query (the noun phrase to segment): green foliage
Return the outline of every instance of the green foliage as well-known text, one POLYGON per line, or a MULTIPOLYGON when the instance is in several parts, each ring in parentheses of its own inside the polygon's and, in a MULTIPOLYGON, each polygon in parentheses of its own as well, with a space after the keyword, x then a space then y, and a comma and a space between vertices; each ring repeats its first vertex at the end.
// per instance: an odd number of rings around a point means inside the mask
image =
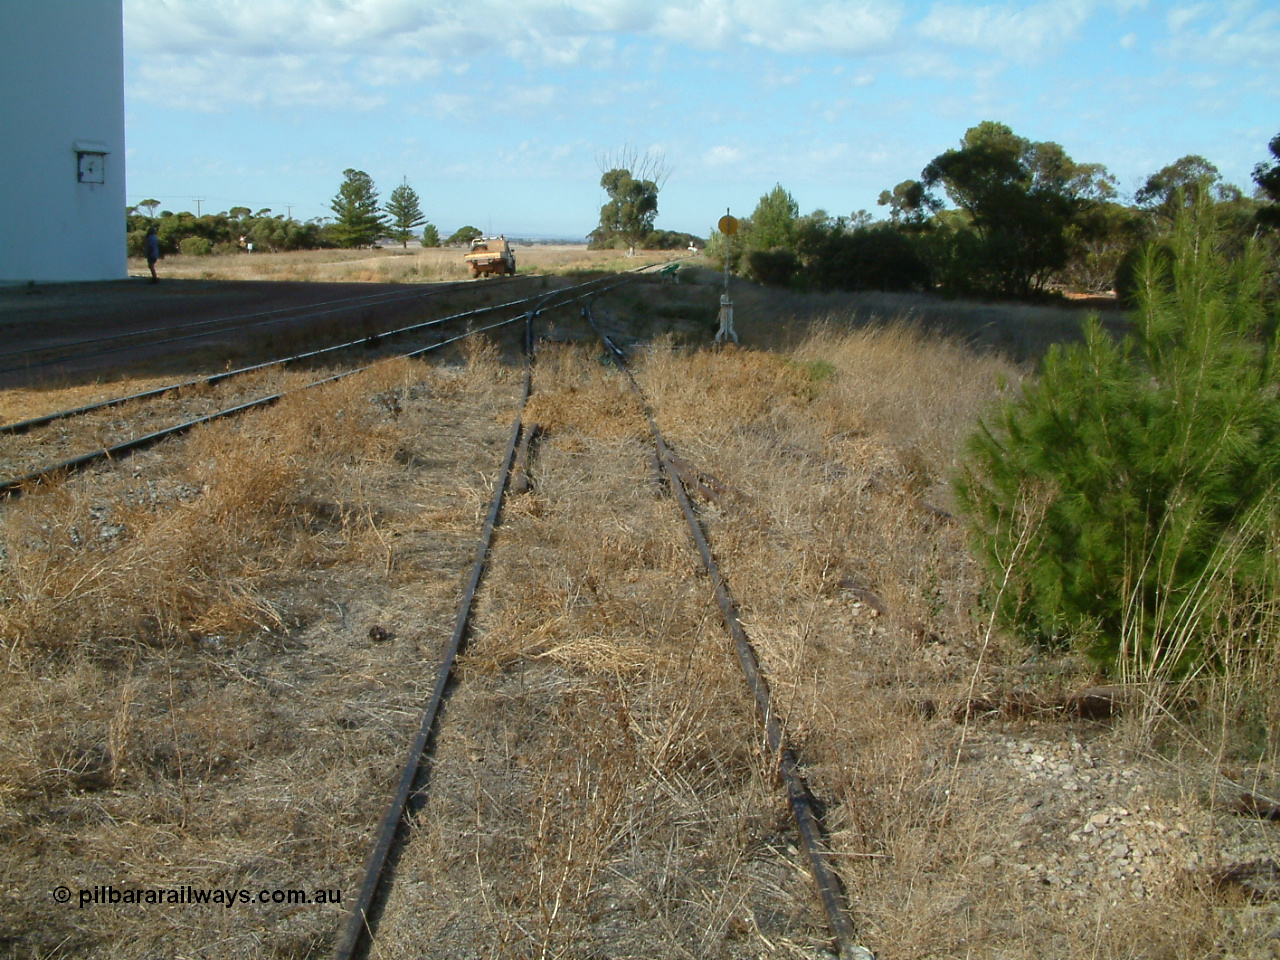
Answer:
POLYGON ((890 217, 893 223, 912 228, 920 228, 927 224, 929 217, 941 208, 941 201, 934 196, 918 181, 909 179, 901 182, 894 187, 892 191, 885 190, 879 195, 877 204, 890 207, 890 217))
POLYGON ((601 208, 599 225, 591 234, 592 243, 598 247, 607 246, 615 239, 622 239, 631 250, 640 245, 646 235, 653 231, 658 209, 659 184, 653 180, 633 178, 631 169, 615 168, 606 171, 599 180, 609 199, 601 208))
POLYGON ((420 209, 420 198, 407 182, 407 178, 402 178, 402 184, 393 189, 386 206, 386 213, 390 216, 391 226, 388 234, 393 238, 400 241, 406 249, 408 242, 413 235, 416 228, 426 223, 426 218, 420 209))
POLYGON ((997 612, 1036 642, 1078 644, 1104 669, 1157 668, 1167 675, 1184 674, 1205 662, 1204 638, 1233 628, 1268 596, 1268 548, 1274 549, 1280 469, 1280 404, 1277 395, 1275 304, 1265 300, 1260 250, 1250 243, 1234 258, 1227 257, 1217 209, 1203 194, 1192 207, 1179 209, 1169 241, 1172 257, 1148 254, 1138 268, 1136 332, 1117 343, 1093 317, 1087 322, 1085 344, 1050 350, 1039 377, 973 435, 956 491, 981 555, 1003 583, 997 612))
POLYGON ((1257 212, 1257 221, 1267 229, 1280 229, 1280 134, 1269 142, 1269 150, 1273 159, 1268 162, 1257 164, 1253 172, 1253 178, 1258 187, 1260 198, 1264 202, 1257 212))
POLYGON ((422 247, 435 248, 441 245, 439 233, 437 227, 430 223, 426 223, 422 232, 421 243, 422 247))
POLYGON ((329 230, 335 244, 344 247, 370 246, 387 233, 387 217, 380 211, 377 192, 371 178, 365 172, 348 168, 344 173, 344 180, 330 205, 337 218, 329 230))
POLYGON ((731 271, 737 271, 743 255, 743 246, 740 235, 729 237, 719 232, 718 228, 712 227, 708 232, 708 237, 703 253, 717 270, 723 270, 726 256, 729 257, 731 271))
POLYGON ((809 361, 794 362, 804 370, 809 380, 814 383, 825 383, 835 379, 837 369, 833 363, 825 359, 817 359, 809 361))
POLYGON ((747 269, 750 276, 762 283, 775 286, 788 286, 800 268, 800 261, 795 253, 787 249, 777 247, 769 250, 749 249, 746 254, 747 269))
POLYGON ((484 235, 479 229, 473 226, 468 225, 460 228, 456 231, 445 241, 446 245, 460 245, 469 246, 472 240, 480 238, 484 235))
POLYGON ((1110 201, 1101 201, 1090 205, 1077 216, 1067 228, 1066 237, 1069 253, 1067 262, 1055 277, 1075 289, 1096 293, 1104 293, 1112 289, 1127 254, 1139 247, 1146 233, 1146 221, 1132 208, 1110 201))
POLYGON ((692 245, 700 248, 705 246, 705 241, 701 238, 685 232, 662 230, 653 230, 645 236, 641 244, 644 249, 655 250, 686 250, 692 245))
POLYGON ((931 273, 920 253, 921 241, 915 233, 884 225, 848 229, 841 219, 830 221, 811 216, 801 225, 797 241, 798 250, 808 282, 821 289, 900 291, 924 290, 931 286, 931 273))
POLYGON ((754 211, 742 228, 742 235, 746 250, 771 251, 775 250, 794 251, 800 218, 798 205, 793 196, 777 183, 772 191, 760 198, 754 211))
POLYGON ((1151 175, 1134 196, 1136 204, 1170 220, 1182 208, 1196 204, 1203 196, 1223 200, 1236 199, 1239 195, 1238 189, 1223 182, 1217 167, 1200 155, 1186 155, 1151 175))
POLYGON ((249 216, 247 207, 234 207, 227 213, 197 217, 188 212, 163 211, 157 220, 143 215, 131 214, 126 217, 129 256, 142 256, 141 240, 149 226, 156 225, 162 251, 172 254, 178 252, 183 239, 198 237, 208 241, 214 253, 238 252, 250 241, 258 251, 314 249, 325 245, 319 225, 315 223, 301 223, 285 216, 270 217, 268 209, 249 216))
POLYGON ((1004 296, 1025 298, 1043 289, 1050 276, 1066 264, 1069 256, 1068 228, 1090 204, 1114 196, 1114 179, 1098 164, 1076 164, 1056 142, 1037 143, 1015 135, 1007 125, 987 121, 967 130, 959 149, 950 149, 932 160, 921 173, 924 187, 942 186, 953 203, 968 215, 968 226, 978 243, 976 260, 967 266, 979 269, 972 282, 981 291, 1004 296))
MULTIPOLYGON (((873 224, 865 211, 859 211, 852 220, 842 217, 831 218, 821 209, 800 217, 795 199, 779 184, 759 201, 751 217, 745 220, 730 249, 731 268, 745 266, 746 274, 762 283, 779 286, 798 285, 824 289, 905 291, 927 289, 931 283, 930 271, 921 254, 920 229, 891 224, 873 224)), ((708 257, 724 265, 725 238, 715 231, 705 248, 708 257)))
POLYGON ((181 240, 179 247, 180 253, 185 256, 205 256, 211 254, 213 246, 209 240, 203 237, 194 236, 190 236, 181 240))

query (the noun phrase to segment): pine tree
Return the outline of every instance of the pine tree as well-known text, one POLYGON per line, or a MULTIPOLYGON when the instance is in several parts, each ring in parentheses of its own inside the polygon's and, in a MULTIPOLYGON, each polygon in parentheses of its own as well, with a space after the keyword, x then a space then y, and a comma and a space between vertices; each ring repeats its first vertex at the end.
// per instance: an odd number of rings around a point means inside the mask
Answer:
POLYGON ((380 212, 377 192, 371 178, 363 171, 348 169, 344 171, 344 181, 338 193, 331 202, 331 208, 336 215, 336 221, 330 231, 338 246, 349 247, 372 245, 387 232, 387 217, 380 212))
POLYGON ((405 248, 415 229, 427 222, 420 208, 420 198, 408 183, 406 178, 402 178, 402 184, 393 190, 386 205, 386 211, 391 219, 390 236, 401 241, 405 248))
POLYGON ((1261 252, 1253 245, 1232 261, 1220 251, 1222 234, 1211 198, 1201 197, 1179 212, 1163 256, 1153 246, 1139 268, 1135 333, 1117 342, 1094 317, 1087 320, 1084 344, 1050 350, 1039 377, 972 437, 957 491, 982 556, 1004 581, 999 612, 1035 641, 1080 644, 1104 670, 1120 661, 1182 674, 1204 662, 1204 641, 1232 611, 1246 610, 1267 593, 1267 532, 1280 518, 1280 406, 1276 400, 1276 317, 1266 298, 1261 252))

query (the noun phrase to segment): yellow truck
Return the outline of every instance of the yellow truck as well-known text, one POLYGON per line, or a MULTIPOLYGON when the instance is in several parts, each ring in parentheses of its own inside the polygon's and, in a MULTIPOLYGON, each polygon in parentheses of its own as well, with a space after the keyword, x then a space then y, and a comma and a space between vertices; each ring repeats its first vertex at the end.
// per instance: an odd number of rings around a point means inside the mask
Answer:
POLYGON ((515 257, 505 235, 496 237, 481 237, 473 240, 470 251, 463 256, 472 277, 509 274, 514 275, 516 271, 515 257))

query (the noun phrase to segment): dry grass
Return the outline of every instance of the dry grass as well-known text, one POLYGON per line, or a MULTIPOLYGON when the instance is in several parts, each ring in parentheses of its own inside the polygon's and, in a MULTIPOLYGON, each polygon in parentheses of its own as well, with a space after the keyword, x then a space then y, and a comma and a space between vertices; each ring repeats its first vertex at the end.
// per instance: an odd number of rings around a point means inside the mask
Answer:
MULTIPOLYGON (((349 896, 445 634, 499 457, 519 380, 499 344, 473 343, 451 369, 405 363, 189 439, 186 466, 156 452, 8 506, 0 520, 0 626, 5 664, 0 712, 0 927, 14 956, 318 956, 329 952, 341 918, 328 907, 191 910, 53 909, 46 894, 56 883, 341 887, 349 896), (370 640, 375 623, 394 639, 370 640)), ((1026 374, 1022 367, 958 343, 798 297, 792 325, 746 311, 739 326, 787 349, 688 350, 696 323, 643 351, 636 368, 671 445, 706 481, 699 508, 818 798, 861 937, 882 958, 1170 958, 1269 956, 1275 909, 1213 885, 1206 870, 1250 850, 1274 850, 1274 828, 1225 816, 1213 806, 1221 772, 1269 785, 1256 756, 1235 770, 1185 715, 1156 751, 1129 728, 998 709, 1087 681, 1070 660, 1046 660, 987 627, 990 595, 956 525, 941 516, 958 444, 981 407, 1026 374), (1120 871, 1113 850, 1122 843, 1147 852, 1133 870, 1120 871)), ((645 422, 619 373, 601 362, 597 344, 543 348, 528 416, 546 430, 533 458, 533 491, 507 504, 468 648, 373 956, 814 958, 827 936, 729 642, 673 502, 653 495, 645 422)), ((693 282, 649 289, 668 321, 694 320, 715 286, 693 282)), ((597 311, 638 334, 641 295, 620 291, 597 311)), ((557 337, 587 335, 559 317, 557 337)), ((744 290, 744 305, 776 295, 744 290)))
MULTIPOLYGON (((462 280, 470 278, 463 259, 465 249, 456 247, 426 248, 413 244, 406 249, 390 247, 376 250, 325 250, 278 253, 243 253, 197 257, 175 255, 167 257, 157 267, 162 276, 177 279, 401 282, 405 283, 462 280)), ((612 271, 669 259, 671 253, 642 251, 633 259, 615 251, 588 251, 585 245, 517 245, 514 249, 519 273, 561 274, 588 271, 612 271)), ((145 259, 136 258, 129 261, 130 275, 146 275, 145 259)))
POLYGON ((643 419, 619 377, 576 349, 543 353, 531 417, 543 425, 533 493, 512 503, 503 525, 471 649, 461 664, 463 680, 433 766, 431 798, 419 817, 374 955, 403 956, 415 943, 443 941, 445 956, 575 957, 606 955, 669 957, 803 956, 824 938, 816 907, 784 839, 785 807, 770 781, 745 693, 672 504, 648 495, 643 419))
POLYGON ((881 956, 1200 957, 1217 944, 1257 942, 1223 928, 1220 906, 1202 874, 1184 872, 1208 847, 1224 858, 1234 828, 1205 815, 1213 800, 1213 771, 1120 753, 1132 741, 1124 725, 1114 732, 1062 722, 951 723, 975 693, 994 701, 1033 688, 1046 695, 1089 676, 1036 678, 1037 660, 1014 642, 985 630, 983 583, 965 548, 962 532, 921 507, 921 493, 943 505, 959 439, 970 430, 977 411, 1020 376, 1016 367, 906 328, 846 329, 837 322, 819 330, 785 358, 739 351, 683 357, 659 346, 647 354, 642 376, 666 432, 680 455, 725 482, 729 492, 703 512, 764 660, 791 737, 802 746, 820 796, 828 799, 832 842, 864 936, 881 956), (1006 758, 1024 748, 1143 772, 1140 783, 1110 800, 1141 805, 1158 829, 1196 809, 1196 825, 1132 886, 1091 865, 1073 839, 1108 791, 1091 796, 1049 792, 1017 775, 1006 758), (884 599, 887 617, 860 602, 868 589, 884 599))
POLYGON ((190 437, 180 464, 153 450, 117 467, 8 504, 1 524, 0 635, 4 642, 4 705, 0 717, 0 833, 3 837, 1 927, 15 956, 83 955, 148 956, 211 950, 218 956, 307 956, 325 952, 340 920, 337 907, 146 908, 56 906, 48 897, 54 886, 277 888, 353 888, 375 804, 368 802, 369 784, 389 781, 418 700, 421 664, 433 658, 453 597, 487 483, 472 466, 504 432, 491 415, 509 407, 514 380, 482 364, 472 377, 401 361, 190 437), (372 622, 387 627, 395 639, 379 644, 367 636, 372 622))
MULTIPOLYGON (((976 352, 997 354, 1018 363, 1038 360, 1051 344, 1081 340, 1081 323, 1087 311, 1068 302, 1033 306, 1013 303, 946 300, 921 294, 816 292, 798 293, 736 281, 730 289, 735 303, 735 324, 747 342, 788 350, 808 337, 814 319, 827 317, 844 326, 880 325, 909 326, 934 337, 965 343, 976 352)), ((1121 313, 1109 310, 1103 314, 1104 324, 1112 329, 1122 329, 1126 323, 1121 313)), ((703 269, 701 280, 714 282, 714 275, 703 269)))

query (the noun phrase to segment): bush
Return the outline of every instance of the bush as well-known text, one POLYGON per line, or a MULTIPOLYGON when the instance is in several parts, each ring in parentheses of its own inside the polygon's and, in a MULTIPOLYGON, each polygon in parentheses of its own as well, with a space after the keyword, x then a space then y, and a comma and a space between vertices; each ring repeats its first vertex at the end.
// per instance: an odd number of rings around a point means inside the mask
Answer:
POLYGON ((128 257, 141 257, 145 255, 145 238, 147 233, 146 229, 128 230, 126 239, 127 247, 126 251, 128 257))
POLYGON ((212 245, 210 241, 202 237, 192 236, 181 239, 179 246, 179 252, 185 256, 203 256, 212 254, 212 245))
POLYGON ((888 225, 844 231, 821 228, 801 228, 800 253, 810 282, 822 289, 865 290, 906 292, 928 289, 930 285, 930 271, 917 251, 918 239, 888 225))
POLYGON ((1166 257, 1153 245, 1137 268, 1135 333, 1118 342, 1106 334, 1095 316, 1086 321, 1086 343, 1051 350, 1038 380, 973 435, 956 490, 982 557, 1002 581, 996 612, 1030 639, 1044 643, 1078 645, 1104 670, 1147 677, 1185 676, 1220 659, 1218 640, 1249 636, 1250 642, 1275 644, 1276 549, 1280 527, 1280 406, 1277 402, 1275 307, 1265 300, 1262 258, 1253 244, 1232 260, 1223 254, 1215 212, 1207 202, 1179 215, 1166 257))
POLYGON ((749 275, 764 284, 776 286, 788 286, 799 268, 800 262, 795 253, 780 247, 769 250, 751 250, 746 258, 749 275))

